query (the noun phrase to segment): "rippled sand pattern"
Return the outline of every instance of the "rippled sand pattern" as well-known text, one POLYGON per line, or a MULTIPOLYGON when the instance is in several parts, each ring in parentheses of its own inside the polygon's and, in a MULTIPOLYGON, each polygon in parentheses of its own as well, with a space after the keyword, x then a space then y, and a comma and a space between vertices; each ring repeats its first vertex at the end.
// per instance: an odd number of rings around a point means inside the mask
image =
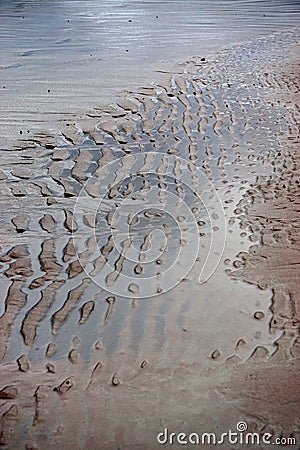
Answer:
POLYGON ((9 150, 18 138, 20 130, 31 135, 42 129, 57 128, 57 120, 67 118, 72 121, 76 115, 85 114, 86 109, 110 101, 126 89, 134 89, 144 83, 152 82, 161 78, 156 70, 163 70, 195 54, 207 55, 209 51, 280 31, 288 31, 298 26, 300 15, 300 6, 298 0, 213 0, 170 0, 163 2, 156 0, 147 1, 131 0, 79 0, 71 4, 65 0, 29 0, 22 2, 15 0, 2 0, 0 6, 1 61, 0 66, 1 82, 0 87, 1 101, 0 105, 1 147, 9 150))
MULTIPOLYGON (((6 301, 0 317, 1 399, 1 444, 13 448, 40 448, 47 436, 47 448, 157 448, 156 436, 167 419, 172 426, 191 428, 205 424, 207 431, 220 427, 228 428, 243 417, 254 430, 270 428, 273 433, 294 433, 298 430, 297 409, 299 394, 296 362, 299 357, 299 294, 297 290, 299 275, 298 221, 299 163, 297 157, 299 141, 299 74, 296 62, 289 73, 279 68, 299 38, 294 32, 261 39, 223 52, 216 61, 195 58, 180 66, 167 83, 145 86, 112 105, 91 111, 79 122, 62 121, 60 136, 43 133, 21 140, 18 148, 1 153, 1 290, 6 301), (167 207, 166 197, 176 198, 174 217, 149 205, 138 215, 129 206, 124 219, 131 229, 130 239, 120 238, 121 253, 114 241, 114 212, 125 200, 144 196, 167 207), (213 183, 224 207, 226 227, 218 215, 211 218, 191 188, 194 167, 200 168, 208 183, 213 183), (184 258, 174 272, 174 290, 167 291, 161 281, 164 272, 176 256, 178 247, 194 244, 196 230, 202 251, 196 253, 192 271, 183 274, 184 258), (99 198, 99 188, 104 187, 104 205, 95 215, 87 202, 85 214, 79 217, 74 209, 83 187, 87 186, 87 201, 99 198), (206 284, 199 284, 198 278, 207 257, 212 236, 216 241, 215 260, 221 264, 206 284), (151 279, 152 299, 139 299, 146 270, 151 279), (97 284, 92 280, 108 263, 113 269, 97 284), (196 221, 195 229, 184 214, 183 199, 196 221), (126 256, 134 244, 139 260, 133 264, 126 256), (122 273, 135 279, 129 284, 119 284, 122 273), (187 241, 182 243, 178 230, 183 222, 187 241), (166 242, 155 235, 150 235, 157 229, 166 234, 166 242), (103 181, 103 185, 88 183, 92 176, 103 181), (222 236, 225 231, 227 242, 223 255, 222 236), (151 263, 147 260, 149 249, 155 253, 151 263), (182 183, 182 173, 188 174, 189 183, 182 183), (184 159, 186 165, 176 164, 176 156, 184 159), (281 401, 276 397, 278 388, 283 390, 281 401), (82 412, 73 411, 78 401, 82 412), (114 173, 105 173, 107 163, 114 173), (159 399, 171 397, 168 405, 159 399), (282 409, 279 414, 276 402, 280 401, 282 409), (284 367, 289 366, 288 380, 284 367)), ((208 196, 206 206, 215 208, 214 200, 208 196)))

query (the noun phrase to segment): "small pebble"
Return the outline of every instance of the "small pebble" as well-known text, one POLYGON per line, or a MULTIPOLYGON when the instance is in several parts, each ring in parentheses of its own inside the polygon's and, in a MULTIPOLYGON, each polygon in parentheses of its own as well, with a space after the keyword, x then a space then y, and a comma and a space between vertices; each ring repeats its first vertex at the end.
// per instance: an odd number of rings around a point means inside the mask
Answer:
POLYGON ((128 290, 133 293, 137 293, 139 291, 139 287, 135 284, 133 283, 128 286, 128 290))
POLYGON ((116 372, 115 372, 112 377, 112 385, 114 386, 118 386, 120 384, 120 380, 119 380, 116 372))
POLYGON ((256 311, 254 314, 254 318, 258 320, 262 320, 265 316, 263 312, 261 311, 256 311))
POLYGON ((213 351, 211 355, 211 358, 214 359, 219 359, 221 355, 220 351, 216 349, 216 350, 213 351))

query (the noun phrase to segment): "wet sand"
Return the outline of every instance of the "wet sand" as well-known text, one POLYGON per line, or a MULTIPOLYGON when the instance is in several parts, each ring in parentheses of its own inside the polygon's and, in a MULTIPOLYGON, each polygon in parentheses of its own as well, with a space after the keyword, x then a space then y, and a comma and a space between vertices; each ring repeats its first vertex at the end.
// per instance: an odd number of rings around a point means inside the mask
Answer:
POLYGON ((41 133, 22 139, 16 149, 2 150, 1 173, 1 289, 5 298, 0 317, 1 383, 1 445, 14 449, 22 448, 111 449, 160 448, 155 436, 165 428, 178 433, 226 432, 241 421, 247 422, 249 431, 299 439, 299 263, 298 233, 299 117, 299 35, 295 32, 277 34, 232 47, 208 61, 201 56, 182 64, 169 76, 121 97, 116 103, 91 110, 86 116, 73 121, 64 120, 59 133, 41 133), (187 262, 181 254, 172 272, 173 289, 166 288, 164 274, 177 255, 177 250, 198 241, 200 245, 190 271, 185 273, 187 262), (158 254, 150 234, 155 228, 164 231, 167 244, 158 254), (143 299, 145 273, 151 277, 154 297, 143 299), (214 193, 211 182, 224 209, 224 217, 217 217, 214 193), (206 282, 199 284, 199 275, 208 261, 211 265, 206 282), (147 206, 135 217, 132 202, 141 199, 147 206), (99 201, 102 185, 105 189, 103 205, 95 215, 95 201, 99 201), (127 253, 133 246, 139 259, 133 264, 127 253), (125 218, 132 231, 128 239, 123 239, 125 218), (195 194, 197 188, 204 192, 205 209, 195 194), (83 213, 77 206, 84 184, 83 213), (106 278, 100 275, 109 262, 112 269, 106 278), (131 284, 118 284, 122 274, 130 278, 131 284), (149 248, 154 252, 154 259, 145 262, 149 248), (92 177, 99 179, 101 184, 85 184, 92 177), (191 213, 196 219, 197 237, 194 232, 191 213), (199 183, 195 166, 204 174, 199 183), (122 252, 115 245, 121 235, 122 252), (105 174, 106 163, 112 170, 105 174), (168 204, 175 206, 170 215, 168 204), (116 224, 113 213, 119 211, 116 224), (216 245, 210 253, 211 241, 216 245))
POLYGON ((57 132, 59 125, 67 120, 73 121, 89 109, 114 100, 124 91, 136 89, 143 84, 159 82, 164 71, 172 71, 175 65, 195 56, 208 58, 221 48, 283 30, 288 31, 298 26, 300 15, 300 6, 297 0, 256 1, 238 0, 202 0, 175 0, 164 2, 153 0, 146 2, 135 0, 126 1, 114 0, 78 0, 70 6, 66 0, 45 0, 20 2, 16 0, 2 0, 0 6, 0 30, 2 45, 0 68, 0 111, 1 147, 9 150, 17 145, 19 138, 33 135, 41 130, 57 132))

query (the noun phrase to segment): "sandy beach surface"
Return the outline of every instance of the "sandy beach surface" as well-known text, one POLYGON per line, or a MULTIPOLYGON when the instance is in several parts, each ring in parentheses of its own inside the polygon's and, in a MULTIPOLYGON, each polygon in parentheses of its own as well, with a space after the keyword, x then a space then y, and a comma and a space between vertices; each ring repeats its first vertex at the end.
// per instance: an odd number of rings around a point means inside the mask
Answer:
POLYGON ((165 1, 81 0, 77 1, 61 0, 20 1, 14 0, 1 0, 0 11, 1 54, 0 59, 0 119, 2 148, 10 149, 17 145, 19 138, 27 134, 31 137, 42 130, 57 132, 59 123, 76 119, 78 115, 85 115, 87 110, 116 99, 119 94, 139 87, 144 84, 161 81, 163 72, 170 72, 177 63, 181 63, 195 55, 208 58, 221 48, 276 32, 289 30, 299 26, 300 6, 298 0, 278 0, 274 1, 260 0, 169 0, 165 1))
POLYGON ((49 22, 38 49, 31 39, 32 24, 45 23, 50 2, 42 2, 37 10, 33 1, 11 5, 0 2, 0 15, 8 21, 0 26, 6 41, 0 72, 6 80, 2 90, 1 115, 0 205, 1 211, 0 257, 0 363, 0 446, 9 449, 126 449, 192 448, 197 447, 234 449, 299 448, 300 440, 300 306, 299 297, 300 253, 299 192, 300 174, 299 143, 299 59, 298 2, 217 2, 213 12, 208 2, 106 2, 88 2, 83 15, 81 2, 53 2, 55 16, 49 22), (22 19, 26 23, 16 35, 25 48, 13 48, 13 31, 22 19), (65 24, 64 35, 55 31, 62 20, 65 24), (56 38, 60 51, 52 45, 56 38), (96 45, 95 35, 104 46, 96 45))

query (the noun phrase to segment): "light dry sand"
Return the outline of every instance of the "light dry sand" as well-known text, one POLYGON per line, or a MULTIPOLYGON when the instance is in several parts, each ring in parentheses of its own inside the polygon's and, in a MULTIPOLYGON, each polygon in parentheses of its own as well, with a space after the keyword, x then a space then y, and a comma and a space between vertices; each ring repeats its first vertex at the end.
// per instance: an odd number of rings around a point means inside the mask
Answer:
MULTIPOLYGON (((1 289, 5 298, 5 306, 0 317, 1 383, 1 445, 13 449, 59 448, 72 449, 160 449, 155 437, 165 427, 174 432, 226 432, 242 420, 248 423, 248 429, 261 433, 269 431, 274 436, 299 436, 299 218, 299 154, 299 97, 298 34, 287 32, 231 48, 209 63, 197 58, 183 65, 166 81, 142 88, 113 105, 94 110, 77 123, 66 122, 59 135, 40 134, 23 141, 18 150, 4 152, 1 165, 2 269, 1 289), (202 285, 197 284, 201 261, 197 261, 190 273, 173 289, 154 298, 137 300, 129 289, 128 297, 108 294, 117 282, 113 275, 104 291, 90 280, 78 262, 72 239, 82 228, 71 220, 76 197, 87 179, 107 163, 127 154, 132 156, 132 168, 138 155, 150 151, 179 156, 199 166, 216 188, 224 206, 227 226, 225 250, 217 249, 221 262, 211 278, 202 285)), ((111 243, 111 219, 108 211, 102 220, 102 257, 93 262, 95 269, 102 268, 104 258, 112 258, 118 271, 128 271, 126 262, 118 258, 111 243)), ((120 202, 130 194, 130 182, 120 168, 116 175, 126 180, 122 186, 108 185, 109 198, 120 202)), ((211 233, 205 216, 198 224, 204 255, 208 252, 206 238, 211 233)), ((168 181, 161 174, 163 162, 153 168, 161 196, 168 181)), ((159 274, 173 254, 171 248, 155 266, 159 274)), ((154 218, 150 219, 136 231, 144 239, 154 218)), ((85 252, 91 251, 91 242, 86 242, 85 252)), ((90 227, 94 218, 87 215, 86 220, 90 227)), ((214 232, 218 238, 223 232, 217 228, 214 232)))

